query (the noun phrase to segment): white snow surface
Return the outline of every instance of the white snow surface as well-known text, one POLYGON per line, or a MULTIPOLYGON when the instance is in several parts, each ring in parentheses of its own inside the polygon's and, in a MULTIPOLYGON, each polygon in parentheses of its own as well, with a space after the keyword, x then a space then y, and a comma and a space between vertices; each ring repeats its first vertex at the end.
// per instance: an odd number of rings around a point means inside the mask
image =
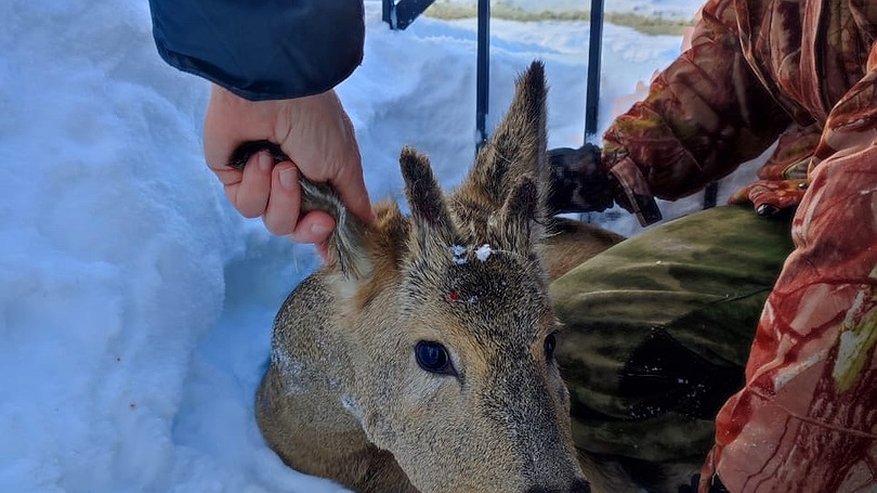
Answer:
MULTIPOLYGON (((219 184, 203 164, 199 131, 208 88, 204 81, 172 70, 159 59, 152 42, 149 15, 145 1, 8 0, 0 4, 0 158, 5 184, 0 209, 0 492, 196 492, 336 492, 339 486, 289 470, 263 442, 253 419, 253 394, 268 360, 272 319, 286 294, 319 263, 312 249, 269 236, 260 222, 241 219, 228 204, 219 184)), ((379 21, 380 4, 367 1, 366 61, 338 91, 357 129, 372 198, 400 197, 399 149, 409 143, 430 155, 437 174, 447 188, 457 183, 472 162, 474 141, 475 37, 472 23, 420 19, 405 32, 391 32, 379 21)), ((495 124, 511 97, 513 78, 534 58, 545 60, 551 88, 549 101, 551 146, 580 146, 582 139, 588 25, 581 23, 514 23, 494 21, 491 67, 491 124, 495 124)), ((602 117, 605 128, 613 102, 679 54, 680 37, 645 37, 629 29, 606 25, 602 117)), ((637 231, 630 216, 615 213, 592 217, 628 234, 637 231)))

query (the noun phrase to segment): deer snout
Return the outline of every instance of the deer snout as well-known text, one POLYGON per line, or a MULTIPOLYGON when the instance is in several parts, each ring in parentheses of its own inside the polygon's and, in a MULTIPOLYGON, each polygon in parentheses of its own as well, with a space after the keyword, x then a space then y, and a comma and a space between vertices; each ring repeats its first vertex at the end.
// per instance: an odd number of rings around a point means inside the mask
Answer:
POLYGON ((559 488, 533 487, 527 490, 526 493, 590 493, 591 490, 588 482, 580 479, 575 479, 567 488, 559 488))

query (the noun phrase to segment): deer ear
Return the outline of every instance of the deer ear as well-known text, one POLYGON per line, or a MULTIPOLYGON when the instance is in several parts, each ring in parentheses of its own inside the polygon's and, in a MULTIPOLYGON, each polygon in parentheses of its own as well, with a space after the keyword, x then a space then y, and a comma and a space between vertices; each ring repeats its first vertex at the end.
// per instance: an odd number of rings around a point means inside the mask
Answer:
POLYGON ((442 193, 441 189, 434 176, 428 159, 410 147, 404 147, 400 157, 400 165, 405 185, 405 192, 412 213, 414 234, 416 235, 416 242, 422 249, 430 242, 437 242, 450 244, 456 236, 450 213, 442 193))
POLYGON ((348 210, 331 188, 324 184, 313 182, 302 178, 299 182, 302 190, 302 211, 321 210, 329 213, 336 219, 336 227, 329 239, 327 247, 330 263, 336 263, 345 279, 358 281, 370 276, 372 271, 372 259, 371 244, 368 227, 348 210))
POLYGON ((518 177, 530 173, 537 188, 538 206, 542 209, 546 194, 543 190, 548 182, 546 122, 546 87, 543 64, 535 60, 526 72, 517 79, 515 96, 508 112, 493 136, 480 150, 473 168, 458 193, 479 198, 478 202, 489 204, 496 208, 500 207, 511 192, 518 177))
POLYGON ((537 184, 531 175, 527 174, 517 178, 511 192, 502 207, 497 225, 500 238, 506 247, 522 255, 526 256, 533 251, 536 244, 543 236, 543 225, 542 209, 539 204, 539 192, 537 184))

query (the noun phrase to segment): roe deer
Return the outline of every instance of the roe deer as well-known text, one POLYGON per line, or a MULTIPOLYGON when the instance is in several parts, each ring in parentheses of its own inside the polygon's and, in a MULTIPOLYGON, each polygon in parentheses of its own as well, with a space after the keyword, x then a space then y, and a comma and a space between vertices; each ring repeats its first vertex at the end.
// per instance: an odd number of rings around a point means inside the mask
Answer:
POLYGON ((493 138, 484 146, 464 183, 450 195, 443 195, 425 157, 406 147, 400 159, 411 216, 405 217, 395 203, 378 204, 375 224, 362 224, 324 187, 304 181, 305 208, 331 210, 338 222, 330 244, 331 263, 311 275, 291 293, 275 319, 270 364, 256 396, 257 422, 266 441, 288 465, 300 471, 330 478, 357 492, 489 493, 589 492, 570 434, 569 397, 553 356, 558 325, 549 300, 545 250, 555 248, 568 258, 553 263, 553 276, 619 241, 616 236, 569 221, 564 237, 546 238, 546 199, 547 191, 545 83, 542 64, 536 61, 518 81, 514 103, 493 138))

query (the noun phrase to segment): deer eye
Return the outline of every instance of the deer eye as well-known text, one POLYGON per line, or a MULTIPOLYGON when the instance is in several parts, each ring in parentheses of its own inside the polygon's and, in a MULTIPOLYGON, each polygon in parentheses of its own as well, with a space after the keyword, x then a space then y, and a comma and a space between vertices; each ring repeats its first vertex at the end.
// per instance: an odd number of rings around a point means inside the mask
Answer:
POLYGON ((442 344, 432 341, 419 341, 415 348, 415 354, 417 362, 422 369, 428 372, 440 374, 457 375, 453 367, 447 350, 442 344))
POLYGON ((550 361, 554 358, 554 354, 556 346, 556 333, 550 333, 546 338, 544 342, 544 349, 546 360, 550 361))

